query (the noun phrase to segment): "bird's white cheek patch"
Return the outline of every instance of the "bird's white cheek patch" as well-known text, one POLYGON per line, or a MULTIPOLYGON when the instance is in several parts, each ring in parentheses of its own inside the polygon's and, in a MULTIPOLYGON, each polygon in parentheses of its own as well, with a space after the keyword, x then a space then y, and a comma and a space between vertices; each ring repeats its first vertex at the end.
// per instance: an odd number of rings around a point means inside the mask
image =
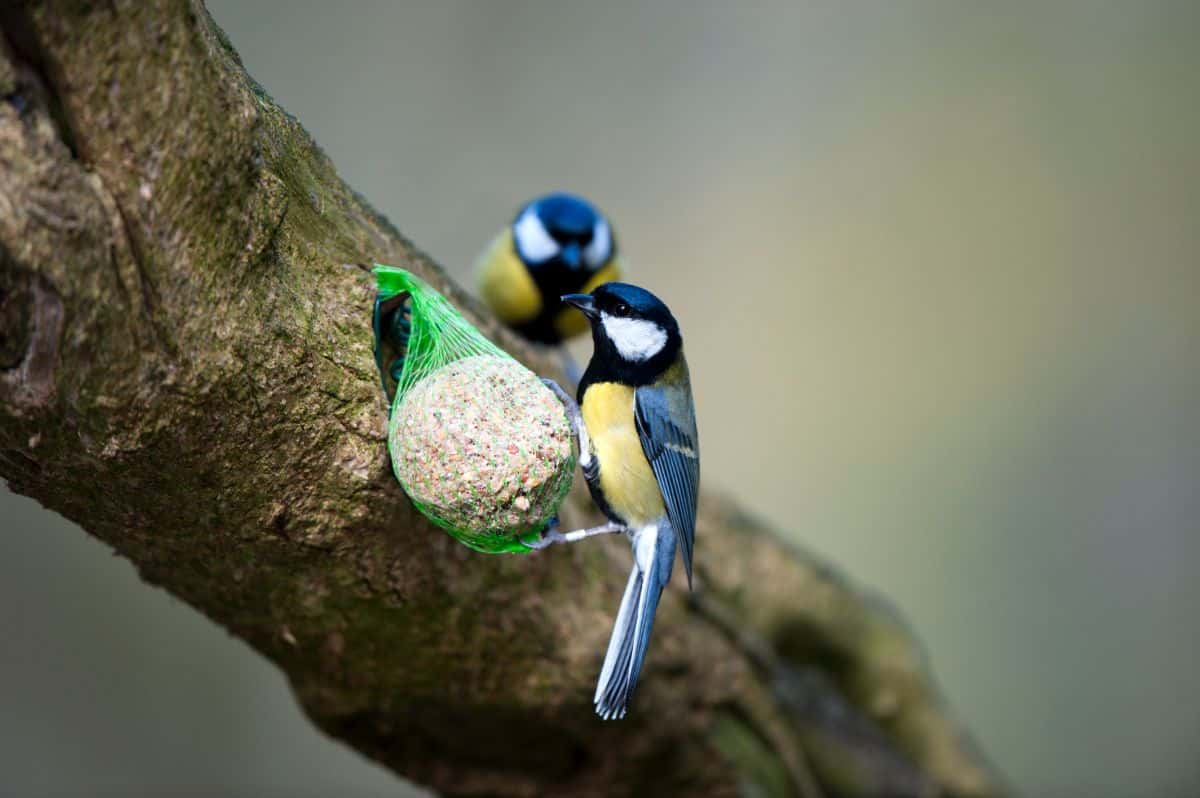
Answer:
POLYGON ((588 264, 594 268, 598 268, 609 259, 611 252, 611 235, 607 223, 601 218, 595 223, 592 240, 584 249, 584 256, 588 264))
POLYGON ((667 333, 662 327, 648 320, 615 317, 608 314, 602 314, 602 321, 607 335, 621 356, 628 361, 640 362, 652 358, 662 350, 667 341, 667 333))
POLYGON ((513 233, 519 252, 526 258, 535 263, 546 260, 556 255, 559 249, 558 245, 548 232, 534 211, 530 209, 523 214, 513 226, 513 233))

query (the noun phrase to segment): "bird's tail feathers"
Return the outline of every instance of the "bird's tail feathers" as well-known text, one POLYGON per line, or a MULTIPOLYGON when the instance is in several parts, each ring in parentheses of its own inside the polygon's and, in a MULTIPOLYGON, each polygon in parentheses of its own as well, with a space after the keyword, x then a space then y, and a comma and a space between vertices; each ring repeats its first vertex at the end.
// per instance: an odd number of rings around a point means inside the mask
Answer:
POLYGON ((674 552, 674 538, 670 527, 660 530, 648 529, 644 540, 634 539, 635 561, 614 626, 594 699, 597 713, 606 720, 624 717, 639 677, 652 629, 657 606, 664 586, 669 579, 674 552))

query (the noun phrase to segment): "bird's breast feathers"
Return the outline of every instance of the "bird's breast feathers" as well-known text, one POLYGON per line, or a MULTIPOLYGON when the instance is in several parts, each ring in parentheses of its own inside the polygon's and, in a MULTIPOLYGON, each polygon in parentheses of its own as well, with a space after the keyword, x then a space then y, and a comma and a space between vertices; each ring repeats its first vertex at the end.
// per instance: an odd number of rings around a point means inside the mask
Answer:
POLYGON ((634 526, 651 523, 666 513, 661 491, 643 449, 635 423, 634 411, 635 393, 632 387, 610 382, 590 384, 584 394, 581 410, 599 468, 599 486, 608 505, 627 523, 634 526))
POLYGON ((479 295, 505 324, 516 325, 532 321, 542 312, 543 304, 539 289, 515 251, 511 230, 507 227, 493 242, 481 256, 475 267, 479 295))

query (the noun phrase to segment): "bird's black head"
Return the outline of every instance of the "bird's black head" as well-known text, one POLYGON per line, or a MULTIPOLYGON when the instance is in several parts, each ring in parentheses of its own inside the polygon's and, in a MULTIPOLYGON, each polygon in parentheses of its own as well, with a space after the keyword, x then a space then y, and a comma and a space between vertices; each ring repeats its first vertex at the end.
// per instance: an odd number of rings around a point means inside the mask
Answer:
POLYGON ((593 331, 594 353, 588 370, 595 378, 613 379, 624 384, 639 385, 651 383, 675 362, 683 345, 677 322, 665 304, 649 291, 626 283, 612 282, 599 286, 591 295, 575 294, 562 297, 563 301, 578 308, 588 317, 593 331))

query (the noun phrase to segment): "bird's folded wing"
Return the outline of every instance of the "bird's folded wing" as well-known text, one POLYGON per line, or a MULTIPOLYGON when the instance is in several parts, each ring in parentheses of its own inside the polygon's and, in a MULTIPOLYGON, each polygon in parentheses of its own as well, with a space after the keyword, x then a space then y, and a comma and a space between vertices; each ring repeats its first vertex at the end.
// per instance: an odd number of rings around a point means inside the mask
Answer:
POLYGON ((668 517, 677 534, 690 586, 692 575, 692 560, 699 479, 699 449, 694 416, 689 391, 684 387, 643 386, 637 389, 635 395, 635 415, 641 444, 654 473, 666 505, 668 517))

